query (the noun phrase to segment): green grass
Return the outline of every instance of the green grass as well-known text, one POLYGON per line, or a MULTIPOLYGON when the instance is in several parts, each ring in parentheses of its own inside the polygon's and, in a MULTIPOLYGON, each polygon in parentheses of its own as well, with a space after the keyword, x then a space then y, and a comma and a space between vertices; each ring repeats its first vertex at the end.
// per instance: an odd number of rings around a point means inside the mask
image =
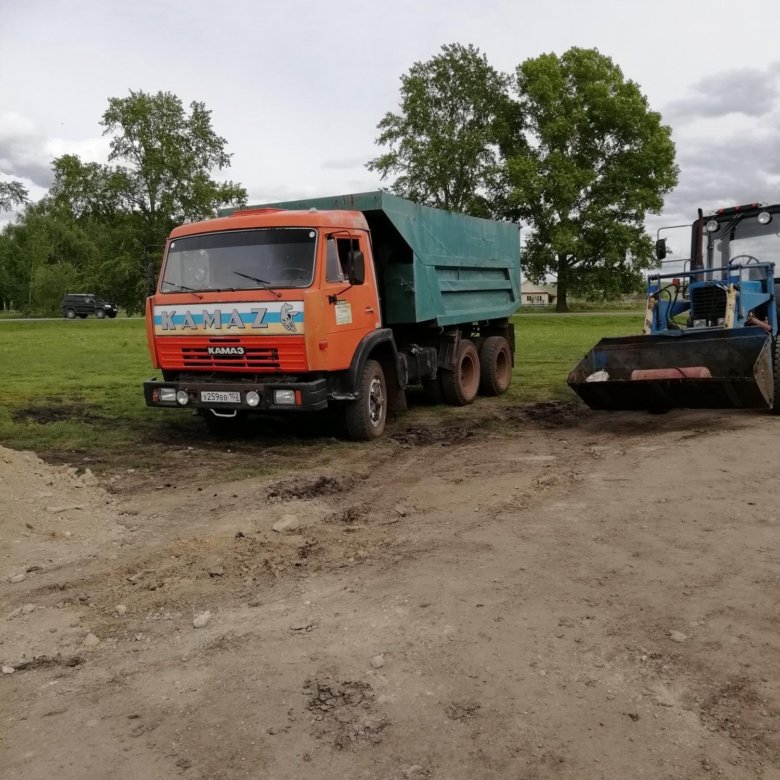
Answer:
POLYGON ((515 318, 516 354, 513 381, 508 395, 515 400, 523 402, 536 402, 548 400, 570 400, 575 397, 566 384, 566 378, 571 368, 604 336, 621 336, 640 333, 642 326, 642 313, 635 317, 622 314, 594 314, 572 316, 548 315, 520 316, 515 318))
MULTIPOLYGON (((3 368, 0 408, 0 443, 13 448, 34 450, 53 460, 75 460, 87 455, 94 466, 110 463, 132 466, 156 463, 165 445, 208 445, 202 422, 185 411, 148 409, 143 402, 142 382, 157 373, 151 366, 142 318, 99 321, 92 320, 0 322, 0 364, 3 368)), ((571 366, 603 336, 639 333, 642 314, 635 317, 615 314, 562 317, 554 314, 516 317, 517 358, 509 399, 523 403, 574 398, 564 382, 571 366)), ((266 447, 271 437, 282 443, 285 428, 273 430, 263 427, 266 447)), ((300 445, 318 445, 316 429, 300 445)), ((322 437, 333 436, 325 427, 322 437)))
POLYGON ((117 451, 137 444, 160 424, 161 412, 145 408, 141 383, 154 373, 147 354, 143 319, 102 321, 90 319, 76 322, 58 321, 0 322, 0 364, 3 368, 0 414, 0 442, 11 447, 49 453, 117 451))

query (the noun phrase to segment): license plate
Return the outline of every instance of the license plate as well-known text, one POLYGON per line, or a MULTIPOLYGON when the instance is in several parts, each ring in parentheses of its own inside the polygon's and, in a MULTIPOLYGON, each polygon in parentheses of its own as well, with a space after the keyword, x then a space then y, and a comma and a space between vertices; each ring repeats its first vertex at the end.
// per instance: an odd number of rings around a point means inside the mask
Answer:
POLYGON ((206 403, 240 403, 240 392, 222 391, 201 391, 200 396, 200 401, 206 403))

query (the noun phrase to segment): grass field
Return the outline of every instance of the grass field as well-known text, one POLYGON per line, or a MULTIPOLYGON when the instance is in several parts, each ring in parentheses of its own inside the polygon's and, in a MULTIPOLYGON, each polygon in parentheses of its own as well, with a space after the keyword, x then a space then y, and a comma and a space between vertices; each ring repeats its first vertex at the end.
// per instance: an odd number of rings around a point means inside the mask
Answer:
MULTIPOLYGON (((0 364, 3 368, 0 410, 0 443, 13 448, 33 450, 53 459, 67 460, 86 454, 99 465, 110 456, 119 456, 124 463, 143 462, 148 443, 183 443, 204 436, 202 421, 185 411, 148 409, 144 404, 141 384, 154 374, 147 351, 143 318, 106 321, 0 322, 0 364)), ((637 333, 641 325, 641 315, 614 314, 566 316, 538 314, 516 318, 517 358, 509 399, 520 403, 574 398, 565 382, 569 369, 601 336, 637 333)))

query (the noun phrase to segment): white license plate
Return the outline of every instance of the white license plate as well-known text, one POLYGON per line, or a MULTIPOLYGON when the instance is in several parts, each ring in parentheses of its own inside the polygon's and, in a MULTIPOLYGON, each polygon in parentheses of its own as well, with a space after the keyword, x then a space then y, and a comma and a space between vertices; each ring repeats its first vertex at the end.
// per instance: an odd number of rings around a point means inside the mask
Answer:
POLYGON ((201 391, 200 396, 201 402, 208 403, 240 403, 240 392, 222 391, 201 391))

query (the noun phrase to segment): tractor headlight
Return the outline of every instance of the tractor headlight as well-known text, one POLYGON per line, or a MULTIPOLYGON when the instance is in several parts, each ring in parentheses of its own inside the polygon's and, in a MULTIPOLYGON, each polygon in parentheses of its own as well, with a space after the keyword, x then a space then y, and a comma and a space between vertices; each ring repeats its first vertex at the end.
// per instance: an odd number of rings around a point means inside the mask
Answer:
POLYGON ((768 212, 765 211, 758 214, 758 221, 760 225, 765 225, 770 223, 772 219, 772 215, 768 212))
POLYGON ((189 397, 187 392, 183 390, 179 390, 176 394, 176 400, 179 405, 184 406, 189 402, 189 397))
POLYGON ((247 392, 245 396, 245 401, 248 406, 253 407, 257 407, 260 402, 260 398, 259 393, 253 390, 247 392))
POLYGON ((711 220, 706 223, 706 228, 707 232, 711 233, 717 231, 719 227, 719 222, 715 220, 711 220))
POLYGON ((159 401, 162 403, 175 403, 177 399, 177 394, 175 388, 167 387, 160 387, 159 390, 159 401))

